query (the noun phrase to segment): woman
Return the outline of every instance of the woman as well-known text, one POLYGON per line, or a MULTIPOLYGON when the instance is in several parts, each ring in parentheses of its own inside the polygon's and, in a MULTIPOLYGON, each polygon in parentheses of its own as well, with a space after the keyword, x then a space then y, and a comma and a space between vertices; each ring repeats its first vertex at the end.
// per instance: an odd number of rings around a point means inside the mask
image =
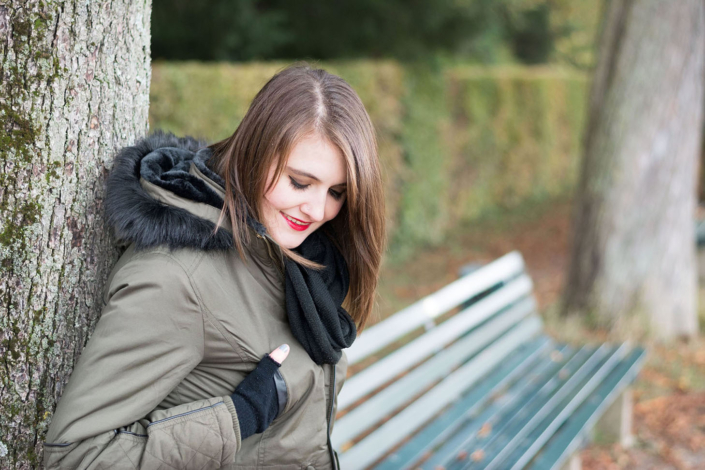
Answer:
POLYGON ((179 469, 230 468, 325 469, 338 468, 330 439, 337 398, 348 366, 342 349, 350 346, 371 312, 384 239, 384 213, 382 189, 374 129, 358 96, 343 79, 304 64, 290 67, 276 74, 259 92, 233 136, 207 147, 194 140, 157 132, 117 155, 108 183, 105 212, 117 238, 129 246, 108 278, 102 315, 73 372, 55 412, 46 437, 44 463, 46 468, 150 468, 179 469))

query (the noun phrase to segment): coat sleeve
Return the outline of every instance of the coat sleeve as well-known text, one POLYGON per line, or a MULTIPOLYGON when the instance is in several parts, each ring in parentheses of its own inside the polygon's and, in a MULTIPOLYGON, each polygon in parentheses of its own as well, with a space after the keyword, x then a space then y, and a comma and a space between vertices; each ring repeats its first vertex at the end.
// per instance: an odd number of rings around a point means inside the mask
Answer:
POLYGON ((101 318, 75 366, 53 416, 44 443, 44 465, 46 469, 98 469, 102 468, 151 469, 217 469, 232 461, 240 446, 240 430, 234 406, 229 396, 208 398, 165 409, 154 410, 162 401, 202 360, 204 353, 204 327, 200 302, 186 272, 177 260, 166 253, 153 252, 135 257, 119 268, 112 278, 101 318))

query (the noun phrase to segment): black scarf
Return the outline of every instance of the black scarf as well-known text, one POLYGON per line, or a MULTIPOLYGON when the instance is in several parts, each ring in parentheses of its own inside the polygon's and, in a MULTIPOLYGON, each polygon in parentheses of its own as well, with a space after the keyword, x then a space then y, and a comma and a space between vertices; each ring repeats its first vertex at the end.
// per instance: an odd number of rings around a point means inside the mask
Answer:
MULTIPOLYGON (((305 258, 323 265, 323 269, 315 270, 302 266, 288 258, 285 259, 285 288, 286 308, 291 330, 316 364, 335 364, 341 359, 341 350, 351 346, 356 337, 356 325, 342 305, 349 288, 349 273, 345 259, 327 235, 319 229, 308 236, 294 251, 305 258)), ((205 164, 212 153, 209 148, 203 148, 195 153, 188 150, 168 147, 155 150, 141 160, 141 176, 153 183, 184 197, 211 205, 221 210, 224 203, 221 197, 201 180, 187 172, 191 161, 209 179, 224 187, 224 180, 205 164)), ((267 235, 265 226, 248 215, 247 222, 260 235, 267 235)))
MULTIPOLYGON (((320 365, 325 363, 336 364, 340 359, 342 354, 341 349, 350 347, 356 337, 356 325, 342 305, 349 288, 349 273, 345 259, 327 235, 320 229, 308 236, 294 251, 309 260, 325 266, 319 270, 311 269, 297 263, 289 258, 285 258, 285 288, 286 308, 291 330, 313 361, 320 365)), ((267 234, 265 226, 248 215, 247 222, 255 231, 263 236, 267 234)))
POLYGON ((356 336, 355 322, 341 305, 348 291, 349 285, 349 276, 346 262, 337 248, 321 230, 317 230, 308 236, 295 251, 307 259, 324 265, 324 269, 316 270, 307 268, 287 258, 285 262, 286 266, 286 307, 291 328, 294 335, 304 347, 312 359, 319 365, 324 363, 335 364, 341 359, 341 349, 351 346, 356 336))

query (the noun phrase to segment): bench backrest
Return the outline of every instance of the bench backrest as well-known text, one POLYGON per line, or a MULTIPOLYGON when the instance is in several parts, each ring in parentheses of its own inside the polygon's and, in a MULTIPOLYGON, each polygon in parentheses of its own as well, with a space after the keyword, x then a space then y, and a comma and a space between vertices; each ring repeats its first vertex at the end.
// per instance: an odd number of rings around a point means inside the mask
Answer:
POLYGON ((532 293, 532 283, 525 271, 523 259, 518 252, 512 252, 463 277, 364 331, 346 353, 351 366, 376 359, 373 363, 347 379, 338 399, 338 415, 332 437, 333 444, 340 454, 341 468, 363 468, 374 462, 414 432, 494 368, 498 367, 512 351, 536 337, 542 329, 532 293), (423 334, 395 349, 393 345, 421 328, 426 329, 423 334), (461 310, 441 322, 436 320, 460 306, 461 310))

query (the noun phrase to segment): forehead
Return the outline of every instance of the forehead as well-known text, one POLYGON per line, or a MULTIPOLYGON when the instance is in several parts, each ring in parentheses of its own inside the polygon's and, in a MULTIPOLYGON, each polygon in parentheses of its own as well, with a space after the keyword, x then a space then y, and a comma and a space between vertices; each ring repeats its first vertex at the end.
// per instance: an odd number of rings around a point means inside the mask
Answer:
POLYGON ((295 144, 290 153, 286 162, 286 166, 297 170, 304 171, 313 175, 323 182, 333 185, 346 182, 347 168, 346 162, 342 153, 338 147, 327 140, 315 134, 311 134, 302 138, 295 144))

